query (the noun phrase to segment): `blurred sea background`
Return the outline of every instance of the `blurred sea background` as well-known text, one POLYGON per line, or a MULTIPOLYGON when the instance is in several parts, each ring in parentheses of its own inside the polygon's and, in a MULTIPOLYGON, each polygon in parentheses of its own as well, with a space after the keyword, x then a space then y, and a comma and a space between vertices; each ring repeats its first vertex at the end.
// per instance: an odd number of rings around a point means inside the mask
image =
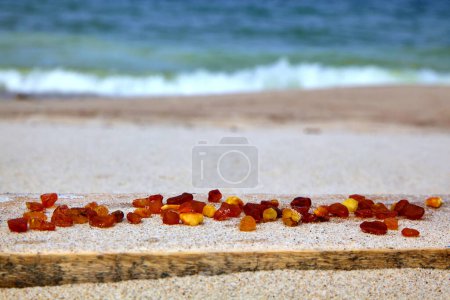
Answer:
POLYGON ((309 89, 348 86, 402 84, 450 84, 450 4, 448 0, 419 1, 407 0, 389 1, 385 0, 297 1, 152 1, 62 0, 58 1, 0 0, 0 93, 15 93, 120 96, 179 95, 210 94, 291 89, 309 89))

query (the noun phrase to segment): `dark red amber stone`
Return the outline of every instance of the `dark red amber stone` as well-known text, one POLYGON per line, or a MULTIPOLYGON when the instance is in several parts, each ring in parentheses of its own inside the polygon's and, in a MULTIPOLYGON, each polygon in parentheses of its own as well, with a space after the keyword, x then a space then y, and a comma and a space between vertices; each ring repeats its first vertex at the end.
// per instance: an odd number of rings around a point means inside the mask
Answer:
POLYGON ((189 193, 183 193, 183 194, 173 197, 167 199, 167 204, 171 204, 180 205, 185 202, 194 200, 193 199, 193 195, 189 193))
POLYGON ((376 221, 368 222, 370 221, 366 221, 362 223, 361 222, 360 227, 363 232, 378 235, 383 235, 387 233, 387 226, 384 222, 376 221))

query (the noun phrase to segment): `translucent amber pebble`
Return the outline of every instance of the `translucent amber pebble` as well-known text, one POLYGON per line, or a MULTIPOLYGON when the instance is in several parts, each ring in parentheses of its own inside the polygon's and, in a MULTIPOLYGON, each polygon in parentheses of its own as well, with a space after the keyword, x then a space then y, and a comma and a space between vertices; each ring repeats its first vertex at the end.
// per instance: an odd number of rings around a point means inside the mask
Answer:
POLYGON ((264 211, 264 206, 260 204, 254 203, 249 203, 251 202, 244 204, 243 210, 245 214, 253 217, 255 221, 259 223, 262 219, 263 209, 264 211))
POLYGON ((271 200, 263 200, 261 201, 261 205, 265 206, 278 207, 279 207, 279 201, 277 199, 273 199, 271 200))
POLYGON ((312 203, 311 199, 306 197, 295 197, 290 204, 292 208, 293 207, 295 206, 298 207, 311 207, 312 203))
POLYGON ((407 218, 411 220, 416 220, 421 219, 425 212, 424 208, 414 204, 408 204, 404 210, 403 213, 403 215, 407 218))
POLYGON ((149 205, 151 201, 150 202, 149 198, 137 198, 139 199, 134 199, 132 202, 132 206, 136 207, 140 207, 141 208, 145 207, 149 205))
POLYGON ((403 236, 408 237, 418 237, 420 234, 421 233, 417 230, 410 228, 404 228, 401 232, 403 236))
POLYGON ((42 203, 45 208, 49 208, 53 206, 58 199, 58 195, 55 193, 48 193, 40 195, 40 198, 42 203))
POLYGON ((397 230, 398 228, 398 220, 394 217, 392 218, 385 218, 383 222, 384 222, 389 230, 397 230))
POLYGON ((275 209, 271 207, 272 208, 268 208, 263 211, 263 221, 266 222, 276 221, 277 217, 277 211, 275 209))
POLYGON ((399 214, 395 211, 386 211, 384 212, 379 212, 375 213, 375 217, 378 219, 394 218, 399 214))
POLYGON ((180 205, 173 205, 165 204, 167 205, 164 205, 161 207, 161 211, 167 210, 171 209, 169 210, 178 210, 180 207, 180 205))
POLYGON ((183 203, 179 206, 178 211, 179 213, 183 213, 192 212, 201 213, 203 212, 203 208, 206 204, 206 203, 199 201, 194 200, 190 201, 187 201, 183 203))
POLYGON ((208 200, 209 202, 218 203, 221 201, 222 197, 222 196, 221 192, 217 189, 209 191, 208 196, 208 200))
POLYGON ((397 212, 399 216, 403 216, 407 205, 409 205, 409 201, 405 199, 403 199, 399 201, 392 206, 393 210, 397 212))
POLYGON ((88 222, 89 220, 89 215, 88 211, 92 211, 90 209, 84 208, 71 208, 65 213, 69 216, 70 216, 74 224, 83 224, 88 222))
POLYGON ((102 216, 98 215, 89 219, 89 224, 94 227, 105 228, 113 227, 115 225, 116 221, 116 220, 115 216, 111 215, 102 216))
POLYGON ((373 213, 371 209, 359 209, 355 211, 355 216, 361 218, 371 218, 373 217, 373 213))
POLYGON ((362 200, 365 200, 365 196, 357 194, 352 194, 351 196, 350 194, 348 198, 350 198, 355 200, 359 202, 362 200))
POLYGON ((340 203, 336 203, 332 204, 328 207, 329 213, 335 216, 343 218, 347 218, 349 215, 349 211, 347 208, 347 207, 340 203))
POLYGON ((73 221, 70 215, 69 214, 69 209, 66 205, 63 205, 59 206, 54 210, 51 218, 51 222, 57 226, 60 227, 68 227, 73 226, 73 221))
POLYGON ((26 207, 31 211, 43 211, 45 209, 44 205, 38 202, 26 202, 26 207))
POLYGON ((26 232, 28 228, 27 220, 24 218, 18 218, 14 219, 10 219, 7 221, 8 225, 9 228, 11 232, 26 232))
POLYGON ((42 212, 37 211, 33 211, 31 212, 27 212, 23 214, 23 218, 24 218, 28 220, 35 218, 33 219, 39 219, 45 221, 47 220, 47 216, 42 212))
POLYGON ((99 206, 97 202, 92 202, 88 203, 86 206, 85 204, 85 208, 94 209, 94 208, 99 206))
POLYGON ((109 211, 107 207, 103 205, 100 205, 92 209, 97 213, 98 216, 107 216, 109 213, 109 211))
MULTIPOLYGON (((148 206, 145 207, 150 210, 152 214, 159 214, 163 205, 162 200, 162 195, 160 199, 159 197, 152 200, 150 202, 148 206)), ((153 197, 152 195, 151 197, 153 197)))
POLYGON ((134 213, 138 215, 142 218, 149 218, 151 215, 152 214, 150 210, 146 208, 136 208, 134 211, 134 213))
POLYGON ((192 201, 193 199, 193 195, 189 193, 183 193, 183 194, 173 197, 167 199, 167 204, 181 204, 184 202, 188 201, 192 201))
POLYGON ((378 235, 383 235, 387 233, 387 225, 384 223, 379 221, 375 221, 369 222, 370 221, 366 221, 360 224, 360 226, 361 230, 366 233, 378 235))
POLYGON ((252 231, 256 230, 256 223, 255 219, 251 216, 250 215, 246 215, 241 219, 239 227, 240 231, 252 231))
MULTIPOLYGON (((302 223, 311 223, 319 221, 319 218, 314 214, 308 213, 306 213, 302 215, 301 219, 302 223)), ((320 220, 324 221, 328 221, 330 219, 325 217, 320 220)))
POLYGON ((362 209, 360 210, 367 209, 371 209, 374 204, 374 202, 372 200, 368 199, 363 199, 359 201, 358 202, 358 209, 362 209))
POLYGON ((241 209, 244 205, 243 201, 238 197, 236 196, 231 196, 229 197, 224 201, 227 203, 232 205, 236 205, 240 207, 241 209))
POLYGON ((29 222, 29 229, 33 230, 48 231, 54 231, 56 228, 55 224, 38 219, 30 219, 29 222))
POLYGON ((286 208, 282 210, 282 220, 285 225, 290 227, 297 226, 301 219, 302 218, 300 214, 296 211, 292 209, 286 208))
POLYGON ((329 211, 327 206, 321 206, 317 207, 314 211, 314 214, 319 217, 328 217, 329 215, 329 211))
POLYGON ((119 210, 117 210, 111 213, 111 216, 112 214, 115 218, 116 223, 118 223, 122 222, 123 218, 124 218, 124 214, 123 211, 119 210))
POLYGON ((389 209, 382 203, 377 203, 373 205, 371 209, 374 213, 374 214, 381 213, 389 212, 389 209))
POLYGON ((220 221, 225 220, 229 218, 237 217, 241 214, 241 210, 239 206, 237 205, 228 204, 227 202, 222 202, 221 207, 216 211, 214 215, 214 219, 220 221))
POLYGON ((175 225, 180 223, 180 218, 178 213, 174 211, 170 210, 167 210, 162 212, 162 218, 163 224, 170 225, 175 225))
POLYGON ((191 212, 189 213, 180 213, 179 217, 183 224, 191 226, 196 226, 202 223, 203 223, 203 215, 199 213, 191 212))
POLYGON ((212 205, 208 204, 203 207, 203 211, 202 212, 204 216, 211 218, 213 218, 214 215, 216 211, 216 208, 212 205))
POLYGON ((348 211, 353 213, 354 212, 357 210, 358 206, 358 201, 352 198, 349 198, 345 200, 342 204, 347 207, 348 211))
POLYGON ((129 212, 127 215, 127 220, 132 224, 136 224, 141 223, 142 218, 138 215, 132 212, 129 212))
POLYGON ((426 198, 425 204, 430 207, 434 208, 438 208, 442 205, 443 201, 441 197, 431 197, 427 199, 426 198))

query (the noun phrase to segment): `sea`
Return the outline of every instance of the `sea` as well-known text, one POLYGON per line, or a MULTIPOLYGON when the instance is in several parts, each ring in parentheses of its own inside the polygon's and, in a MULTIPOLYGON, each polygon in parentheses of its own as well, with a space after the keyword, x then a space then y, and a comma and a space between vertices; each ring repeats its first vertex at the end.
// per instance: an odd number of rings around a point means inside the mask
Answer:
POLYGON ((280 90, 385 85, 450 85, 450 0, 346 0, 326 1, 198 0, 57 0, 0 0, 0 93, 8 93, 109 96, 114 97, 239 93, 280 90))

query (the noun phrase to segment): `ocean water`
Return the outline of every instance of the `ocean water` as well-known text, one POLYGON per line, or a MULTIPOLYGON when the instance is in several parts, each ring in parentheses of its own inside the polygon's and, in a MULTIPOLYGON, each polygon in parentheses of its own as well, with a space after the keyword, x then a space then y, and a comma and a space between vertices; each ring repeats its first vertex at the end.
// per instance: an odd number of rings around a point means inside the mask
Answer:
POLYGON ((56 1, 0 0, 0 93, 23 93, 87 94, 113 96, 178 95, 208 94, 288 89, 307 89, 348 86, 391 84, 450 84, 450 2, 446 0, 421 1, 397 0, 286 1, 190 1, 184 0, 150 1, 62 0, 56 1))

